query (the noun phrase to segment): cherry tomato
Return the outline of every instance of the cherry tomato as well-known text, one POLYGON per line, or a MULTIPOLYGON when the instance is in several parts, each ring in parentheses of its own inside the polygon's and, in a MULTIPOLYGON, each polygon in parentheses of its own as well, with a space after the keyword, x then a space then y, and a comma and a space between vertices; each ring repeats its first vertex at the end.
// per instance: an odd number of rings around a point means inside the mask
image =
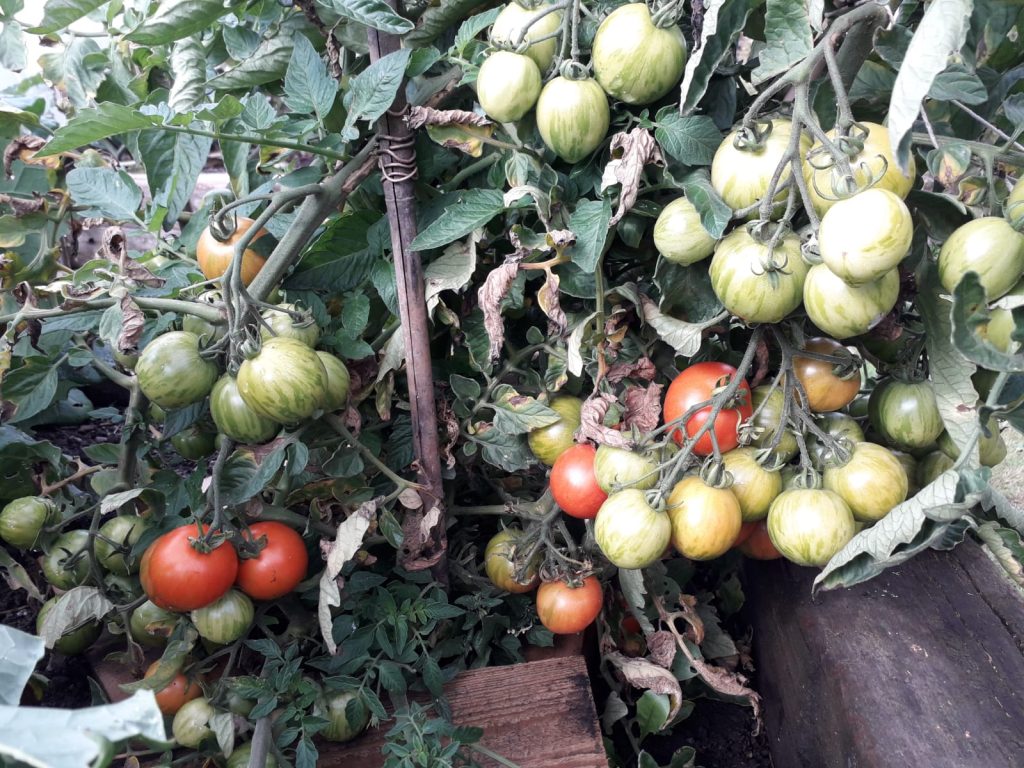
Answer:
POLYGON ((140 566, 140 580, 149 599, 161 608, 176 611, 189 611, 210 604, 225 594, 234 582, 239 569, 237 556, 234 549, 227 543, 222 543, 208 553, 200 552, 191 545, 190 538, 198 538, 202 533, 198 527, 190 524, 171 530, 156 540, 143 555, 140 566))
MULTIPOLYGON (((253 219, 239 216, 237 220, 237 227, 234 233, 225 241, 218 240, 208 227, 204 228, 197 243, 196 257, 201 270, 206 278, 211 280, 219 278, 226 272, 234 255, 234 244, 255 223, 253 219)), ((267 260, 254 250, 247 248, 242 256, 241 277, 244 285, 248 286, 255 278, 267 260)), ((267 232, 263 229, 253 240, 263 236, 267 232)))
POLYGON ((607 498, 607 494, 599 487, 594 469, 595 448, 588 444, 579 444, 567 450, 557 458, 551 471, 549 481, 553 498, 560 508, 570 516, 583 519, 593 519, 601 506, 607 498))
MULTIPOLYGON (((665 422, 669 423, 681 417, 690 408, 710 399, 718 390, 727 385, 736 372, 735 367, 719 362, 702 362, 688 367, 674 379, 666 394, 663 412, 665 422)), ((738 445, 738 426, 752 415, 751 389, 744 380, 739 386, 733 403, 720 411, 712 428, 721 452, 730 451, 738 445)), ((692 438, 708 420, 712 407, 708 405, 697 411, 685 424, 686 436, 692 438)), ((714 452, 710 429, 697 440, 693 452, 697 455, 706 456, 714 452)), ((677 443, 682 444, 684 440, 681 430, 675 429, 672 434, 677 443)))
MULTIPOLYGON (((836 411, 844 407, 854 399, 859 391, 861 383, 860 369, 845 377, 836 376, 833 364, 822 360, 795 355, 793 359, 794 371, 806 394, 809 409, 816 413, 836 411)), ((845 347, 832 339, 818 337, 807 340, 803 348, 810 352, 839 357, 846 353, 845 347)))
POLYGON ((541 623, 554 634, 572 634, 582 631, 596 619, 602 607, 602 591, 600 583, 595 576, 587 576, 580 587, 572 587, 561 580, 543 583, 537 591, 537 610, 541 623))
MULTIPOLYGON (((178 673, 163 689, 154 692, 159 709, 163 714, 168 716, 176 714, 186 702, 197 698, 203 694, 198 680, 187 678, 184 674, 178 673)), ((146 671, 144 678, 150 678, 156 671, 159 666, 160 662, 156 660, 146 671)))
POLYGON ((249 529, 251 535, 255 540, 265 535, 268 541, 257 557, 242 560, 238 567, 237 583, 241 590, 256 600, 272 600, 292 592, 307 574, 308 557, 304 542, 299 534, 284 524, 272 521, 253 524, 249 529))

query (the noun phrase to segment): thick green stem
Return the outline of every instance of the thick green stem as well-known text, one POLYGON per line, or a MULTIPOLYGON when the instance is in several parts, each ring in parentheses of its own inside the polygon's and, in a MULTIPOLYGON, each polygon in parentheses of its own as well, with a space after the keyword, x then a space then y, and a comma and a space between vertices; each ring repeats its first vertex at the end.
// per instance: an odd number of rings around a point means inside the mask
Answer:
MULTIPOLYGON (((225 322, 225 315, 221 310, 210 304, 165 298, 133 296, 135 303, 144 310, 161 311, 190 314, 212 323, 217 324, 225 322)), ((62 316, 95 309, 106 309, 120 301, 111 297, 86 301, 79 306, 68 308, 53 308, 45 309, 25 308, 16 313, 0 316, 0 324, 20 319, 31 320, 62 316)))
POLYGON ((159 125, 153 128, 172 132, 207 137, 222 141, 238 142, 270 147, 296 150, 343 162, 349 160, 349 155, 335 150, 280 138, 269 139, 255 134, 231 134, 195 128, 189 126, 159 125))
POLYGON ((404 479, 388 467, 352 434, 341 417, 335 414, 331 414, 324 417, 325 422, 340 435, 350 446, 354 448, 368 461, 400 489, 420 487, 417 483, 404 479))

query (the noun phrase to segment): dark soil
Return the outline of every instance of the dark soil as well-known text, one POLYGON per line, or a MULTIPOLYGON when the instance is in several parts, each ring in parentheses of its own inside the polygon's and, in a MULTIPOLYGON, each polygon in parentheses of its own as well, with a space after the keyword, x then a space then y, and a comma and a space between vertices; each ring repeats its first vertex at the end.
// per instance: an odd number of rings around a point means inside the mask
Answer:
MULTIPOLYGON (((44 676, 48 681, 42 691, 42 699, 37 699, 29 686, 21 702, 25 705, 64 708, 76 708, 88 706, 92 703, 88 679, 92 669, 83 657, 69 657, 49 651, 37 667, 37 672, 44 676)), ((0 623, 31 633, 35 632, 39 604, 30 598, 23 589, 0 589, 0 623)), ((46 584, 34 559, 9 549, 9 553, 25 567, 37 585, 46 584)))
POLYGON ((771 768, 772 762, 764 729, 754 736, 755 723, 751 708, 709 699, 697 701, 693 713, 675 728, 670 736, 660 740, 652 738, 645 741, 645 748, 656 758, 660 758, 662 765, 667 765, 673 752, 683 746, 693 746, 697 752, 696 764, 708 768, 771 768), (663 746, 659 741, 667 742, 663 746))
POLYGON ((33 428, 33 434, 37 439, 49 441, 59 448, 68 457, 84 457, 83 448, 101 443, 118 443, 120 439, 120 425, 104 421, 88 421, 79 425, 43 425, 33 428))

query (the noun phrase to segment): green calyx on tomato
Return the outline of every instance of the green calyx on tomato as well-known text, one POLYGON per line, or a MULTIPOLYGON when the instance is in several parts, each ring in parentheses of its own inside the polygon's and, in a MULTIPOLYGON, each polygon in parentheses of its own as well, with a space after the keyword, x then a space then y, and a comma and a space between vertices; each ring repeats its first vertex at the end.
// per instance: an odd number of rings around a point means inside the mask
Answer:
POLYGON ((802 258, 799 237, 789 232, 773 248, 753 237, 744 227, 735 230, 717 244, 710 268, 712 286, 716 295, 729 312, 749 323, 777 323, 800 306, 803 295, 803 286, 809 268, 802 258))
POLYGON ((654 509, 647 501, 643 491, 634 488, 616 492, 610 495, 599 511, 595 520, 594 533, 595 540, 604 555, 612 564, 625 569, 645 568, 659 559, 669 545, 672 534, 672 525, 668 515, 663 511, 654 509))
POLYGON ((311 348, 315 347, 320 338, 321 330, 310 312, 290 303, 277 304, 277 309, 269 309, 263 312, 262 318, 266 325, 261 325, 261 338, 266 339, 274 337, 280 337, 291 338, 301 342, 311 348), (297 319, 292 316, 296 313, 302 315, 302 319, 297 319))
POLYGON ((105 522, 99 529, 95 545, 95 553, 100 565, 115 574, 128 575, 138 572, 138 559, 130 554, 132 549, 142 536, 146 526, 145 519, 136 515, 119 515, 105 522))
MULTIPOLYGON (((711 170, 712 185, 722 198, 734 211, 749 208, 759 202, 768 192, 771 181, 778 166, 788 149, 792 133, 792 122, 784 119, 773 119, 766 135, 760 135, 758 141, 750 141, 742 129, 732 132, 722 141, 713 159, 711 170)), ((785 190, 780 190, 776 195, 772 218, 778 219, 784 211, 785 190)), ((808 136, 800 136, 800 146, 805 152, 812 142, 808 136)), ((791 170, 787 167, 780 176, 779 185, 784 184, 791 176, 791 170)), ((748 218, 756 218, 756 211, 750 214, 748 218)))
POLYGON ((85 584, 90 578, 90 567, 86 550, 89 545, 89 532, 81 529, 64 532, 54 540, 40 562, 46 580, 56 588, 66 590, 85 584))

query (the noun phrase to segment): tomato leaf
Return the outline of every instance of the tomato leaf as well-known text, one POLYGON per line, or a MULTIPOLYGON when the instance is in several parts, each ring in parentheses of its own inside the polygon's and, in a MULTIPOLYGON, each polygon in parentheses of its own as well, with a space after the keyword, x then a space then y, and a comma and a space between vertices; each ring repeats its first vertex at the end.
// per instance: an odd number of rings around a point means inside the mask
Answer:
POLYGON ((361 120, 371 123, 375 122, 393 103, 404 78, 405 69, 411 54, 410 49, 402 49, 381 58, 351 80, 350 90, 346 93, 345 102, 348 111, 342 131, 342 137, 348 141, 358 138, 359 133, 355 126, 361 120))
POLYGON ((108 0, 48 0, 42 7, 44 11, 43 19, 38 26, 27 29, 30 33, 38 35, 45 35, 61 30, 105 4, 108 0))
POLYGON ((86 586, 78 586, 61 595, 46 615, 39 633, 47 648, 53 648, 54 644, 68 631, 72 630, 90 621, 101 619, 115 607, 96 587, 86 586))
POLYGON ((164 0, 158 7, 157 11, 134 30, 125 35, 126 39, 145 45, 163 45, 189 36, 210 27, 215 21, 228 12, 222 0, 164 0))
POLYGON ((765 37, 768 45, 759 53, 760 66, 753 72, 753 83, 758 84, 785 71, 806 57, 813 47, 812 33, 807 6, 804 0, 767 0, 765 18, 765 37))
POLYGON ((693 111, 705 93, 710 79, 725 56, 732 51, 733 46, 745 24, 748 14, 759 4, 753 0, 711 0, 706 4, 699 46, 688 58, 681 87, 680 114, 686 115, 693 111))
POLYGON ((19 706, 22 693, 37 664, 45 655, 45 647, 41 638, 6 625, 0 624, 0 697, 0 705, 15 707, 19 706))
POLYGON ((968 71, 963 65, 954 65, 939 73, 935 78, 928 93, 929 98, 941 101, 949 101, 956 100, 968 104, 982 104, 988 100, 988 92, 981 80, 975 73, 968 71))
POLYGON ((661 730, 668 723, 670 708, 669 695, 656 693, 650 690, 646 690, 637 702, 637 723, 640 728, 640 739, 642 740, 648 736, 661 730))
POLYGON ((492 393, 492 403, 494 410, 494 428, 511 435, 521 434, 556 423, 560 418, 558 413, 532 397, 520 395, 514 388, 506 384, 500 384, 492 393))
POLYGON ((144 165, 154 205, 165 210, 165 227, 173 226, 189 202, 197 181, 209 154, 213 142, 212 138, 159 131, 142 131, 138 137, 139 152, 144 165))
POLYGON ((9 589, 25 589, 30 596, 43 603, 45 599, 29 575, 26 569, 9 554, 6 549, 0 549, 0 571, 6 572, 4 577, 9 589))
POLYGON ((338 13, 351 20, 379 30, 385 32, 397 35, 401 35, 412 30, 414 26, 412 22, 396 13, 389 5, 381 0, 329 0, 329 5, 338 13))
POLYGON ((3 399, 14 403, 17 407, 13 415, 6 420, 11 423, 22 422, 40 413, 52 403, 57 393, 59 379, 58 375, 59 367, 49 360, 42 357, 24 358, 22 367, 9 371, 4 378, 3 399))
POLYGON ((461 193, 457 202, 445 207, 441 215, 422 230, 412 242, 411 247, 415 250, 426 250, 446 245, 457 239, 465 236, 485 225, 504 210, 504 195, 500 189, 471 189, 461 193))
POLYGON ((576 236, 576 244, 568 251, 573 263, 586 273, 594 273, 609 237, 609 225, 612 213, 610 200, 603 198, 599 200, 583 200, 576 207, 569 219, 569 227, 576 236))
POLYGON ((353 557, 360 547, 364 537, 374 519, 377 506, 377 502, 371 501, 363 504, 338 526, 334 542, 331 543, 326 556, 326 565, 320 580, 320 589, 318 611, 319 626, 326 645, 331 654, 337 653, 337 648, 333 634, 333 619, 331 608, 342 605, 337 579, 343 566, 353 557))
POLYGON ((137 213, 142 203, 142 193, 132 178, 124 171, 116 171, 110 168, 77 167, 67 174, 68 189, 76 204, 86 207, 93 214, 115 221, 134 221, 137 217, 137 213))
POLYGON ((702 225, 714 238, 721 238, 732 219, 732 210, 722 199, 711 185, 709 173, 703 168, 692 172, 681 179, 680 183, 688 200, 694 205, 700 215, 702 225))
POLYGON ((338 85, 336 80, 329 75, 325 63, 306 37, 301 35, 296 37, 291 58, 285 73, 284 84, 284 101, 293 112, 304 114, 314 114, 318 122, 322 124, 336 97, 338 85))
POLYGON ((679 162, 688 166, 710 165, 716 151, 722 140, 722 135, 711 118, 707 116, 680 117, 674 107, 666 107, 658 112, 655 137, 665 152, 679 162))
POLYGON ((966 40, 974 0, 933 0, 926 8, 922 19, 910 43, 894 84, 889 106, 888 123, 890 139, 900 169, 905 172, 909 161, 909 142, 903 141, 918 116, 922 101, 931 88, 936 76, 946 68, 950 56, 960 50, 966 40))

